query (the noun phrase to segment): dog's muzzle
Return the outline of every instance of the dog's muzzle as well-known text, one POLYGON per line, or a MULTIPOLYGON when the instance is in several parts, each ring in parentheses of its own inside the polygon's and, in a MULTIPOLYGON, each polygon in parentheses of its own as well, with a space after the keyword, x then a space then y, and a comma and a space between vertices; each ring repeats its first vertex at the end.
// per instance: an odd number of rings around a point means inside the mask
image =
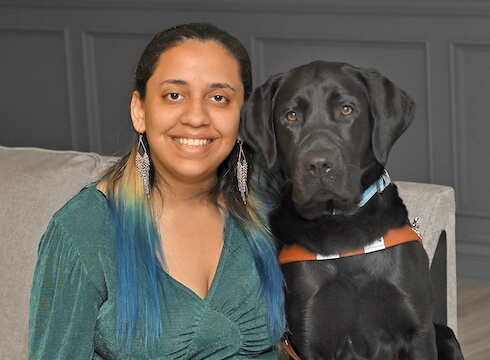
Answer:
POLYGON ((330 166, 328 162, 318 158, 311 161, 306 161, 302 164, 302 169, 297 169, 292 179, 293 193, 292 200, 298 205, 305 205, 312 201, 319 202, 323 202, 333 200, 356 203, 361 193, 360 177, 355 168, 335 167, 330 166))

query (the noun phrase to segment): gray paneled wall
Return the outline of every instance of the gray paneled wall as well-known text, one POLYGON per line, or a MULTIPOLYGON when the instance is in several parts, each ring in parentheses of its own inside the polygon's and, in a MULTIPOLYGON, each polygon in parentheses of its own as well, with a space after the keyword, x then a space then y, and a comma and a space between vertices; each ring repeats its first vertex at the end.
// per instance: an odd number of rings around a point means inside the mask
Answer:
POLYGON ((490 171, 488 134, 490 129, 490 70, 490 4, 485 1, 406 1, 250 0, 219 1, 121 0, 23 0, 0 0, 0 110, 0 145, 27 146, 94 151, 104 154, 122 154, 133 137, 128 108, 131 94, 131 74, 144 45, 161 29, 184 22, 207 21, 227 29, 241 39, 250 51, 256 86, 270 75, 316 59, 348 62, 361 67, 373 67, 408 91, 417 103, 416 120, 393 149, 388 168, 394 179, 445 184, 455 187, 457 200, 457 264, 459 278, 490 283, 490 192, 487 187, 490 171))

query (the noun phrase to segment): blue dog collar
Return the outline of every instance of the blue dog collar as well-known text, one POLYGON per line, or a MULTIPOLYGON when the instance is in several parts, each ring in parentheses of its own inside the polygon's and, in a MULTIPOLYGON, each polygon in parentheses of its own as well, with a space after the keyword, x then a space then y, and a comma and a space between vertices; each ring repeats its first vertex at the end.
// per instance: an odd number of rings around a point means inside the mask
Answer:
POLYGON ((389 175, 386 169, 385 168, 383 175, 367 189, 365 191, 362 196, 362 198, 358 205, 359 208, 364 206, 376 193, 379 193, 383 192, 386 187, 390 184, 391 184, 391 180, 389 175))
MULTIPOLYGON (((364 192, 360 201, 358 204, 358 209, 364 206, 376 193, 380 193, 384 191, 389 184, 391 184, 391 179, 386 169, 385 168, 383 175, 368 188, 364 192)), ((337 215, 341 214, 334 209, 332 212, 332 215, 337 215)))

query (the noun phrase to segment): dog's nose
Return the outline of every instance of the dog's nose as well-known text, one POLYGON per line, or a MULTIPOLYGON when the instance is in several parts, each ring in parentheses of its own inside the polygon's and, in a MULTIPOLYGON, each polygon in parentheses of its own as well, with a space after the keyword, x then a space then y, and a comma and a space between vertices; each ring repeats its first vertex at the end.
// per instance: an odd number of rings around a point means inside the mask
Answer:
POLYGON ((311 159, 308 163, 306 169, 310 174, 315 175, 321 175, 327 172, 331 169, 331 167, 326 159, 322 157, 316 157, 311 159))

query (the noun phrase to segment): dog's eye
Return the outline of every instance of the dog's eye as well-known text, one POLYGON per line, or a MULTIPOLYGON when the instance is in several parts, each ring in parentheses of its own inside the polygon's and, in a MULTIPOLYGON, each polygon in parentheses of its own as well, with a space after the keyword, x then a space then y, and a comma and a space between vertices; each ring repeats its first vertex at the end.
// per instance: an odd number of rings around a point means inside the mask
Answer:
POLYGON ((344 105, 343 107, 342 105, 341 111, 342 115, 347 116, 351 114, 352 114, 353 110, 353 108, 352 107, 348 105, 344 105))
POLYGON ((296 112, 292 111, 286 114, 287 119, 290 121, 295 121, 297 120, 297 116, 296 112))

